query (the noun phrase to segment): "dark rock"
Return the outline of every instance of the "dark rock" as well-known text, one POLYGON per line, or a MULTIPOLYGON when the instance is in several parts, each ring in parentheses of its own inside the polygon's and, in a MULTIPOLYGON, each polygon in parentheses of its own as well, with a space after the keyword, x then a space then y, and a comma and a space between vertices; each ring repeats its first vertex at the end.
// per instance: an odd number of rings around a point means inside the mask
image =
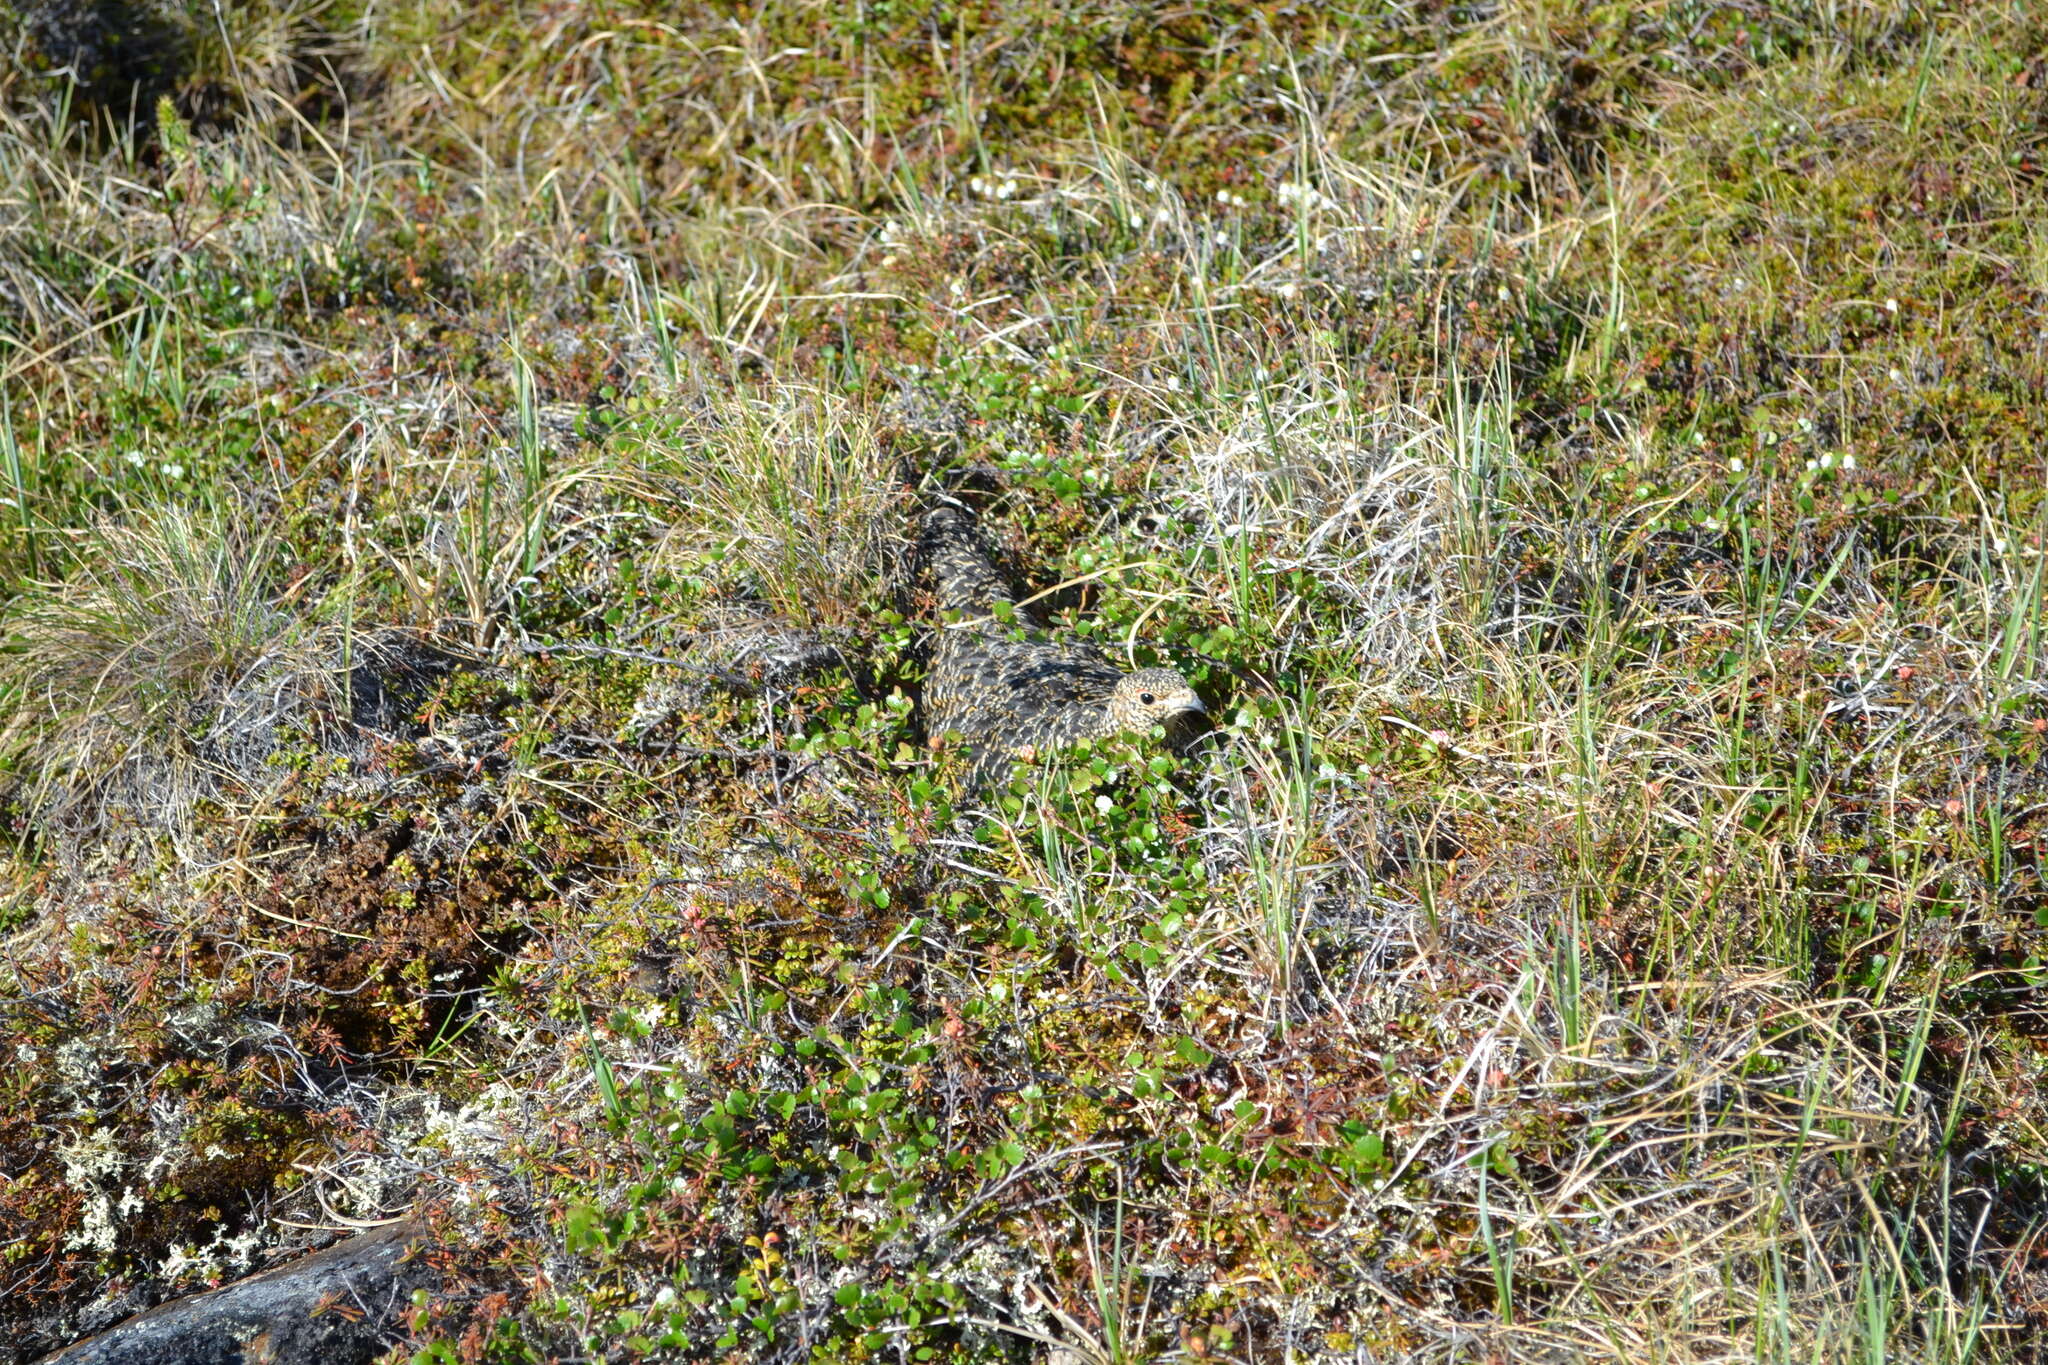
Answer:
POLYGON ((29 0, 18 12, 27 41, 29 69, 70 73, 82 104, 107 108, 124 120, 132 114, 149 127, 157 97, 172 92, 189 64, 193 44, 189 31, 175 20, 175 10, 130 0, 29 0))
POLYGON ((411 1291, 427 1279, 422 1265, 405 1257, 417 1226, 398 1224, 366 1233, 220 1289, 171 1301, 45 1358, 41 1365, 316 1365, 354 1365, 374 1359, 396 1339, 395 1322, 411 1291))
POLYGON ((401 630, 373 632, 358 641, 349 680, 350 719, 359 728, 395 736, 415 737, 425 732, 413 715, 441 682, 458 674, 492 670, 483 662, 401 630))

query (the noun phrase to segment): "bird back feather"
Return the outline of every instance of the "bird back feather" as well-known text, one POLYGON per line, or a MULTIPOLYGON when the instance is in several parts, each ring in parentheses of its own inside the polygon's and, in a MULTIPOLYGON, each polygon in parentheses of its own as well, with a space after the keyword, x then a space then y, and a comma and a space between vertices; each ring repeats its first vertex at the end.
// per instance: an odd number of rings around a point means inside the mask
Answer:
POLYGON ((936 593, 940 611, 987 615, 996 603, 1014 601, 1009 587, 994 565, 979 530, 969 514, 955 505, 943 503, 934 506, 925 517, 919 542, 920 559, 936 593))

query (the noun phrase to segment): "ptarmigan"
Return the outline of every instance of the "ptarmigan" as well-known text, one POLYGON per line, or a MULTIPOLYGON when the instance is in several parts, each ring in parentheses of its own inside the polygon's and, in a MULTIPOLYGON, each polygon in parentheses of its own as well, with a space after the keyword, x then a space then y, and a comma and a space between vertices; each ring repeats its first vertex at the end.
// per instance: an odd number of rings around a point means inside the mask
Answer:
POLYGON ((934 586, 940 612, 953 618, 938 628, 923 693, 925 728, 933 738, 952 731, 967 740, 974 755, 977 781, 997 774, 1005 762, 1087 738, 1146 732, 1155 724, 1172 725, 1205 709, 1185 678, 1172 668, 1151 668, 1125 674, 1086 641, 1053 637, 1018 608, 1007 623, 993 617, 999 603, 1015 605, 1009 587, 991 561, 969 514, 943 503, 926 514, 919 543, 922 566, 934 586))

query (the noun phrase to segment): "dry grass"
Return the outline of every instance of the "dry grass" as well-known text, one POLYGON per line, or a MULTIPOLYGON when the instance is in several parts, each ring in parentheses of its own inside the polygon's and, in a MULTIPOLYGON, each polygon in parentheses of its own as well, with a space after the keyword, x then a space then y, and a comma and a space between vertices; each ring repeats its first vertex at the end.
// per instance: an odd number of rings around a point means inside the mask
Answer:
POLYGON ((842 401, 820 392, 785 387, 756 397, 743 392, 709 409, 677 411, 647 424, 620 452, 650 486, 649 507, 664 526, 655 562, 686 573, 707 564, 723 565, 727 592, 760 601, 782 620, 801 626, 841 628, 859 625, 898 580, 909 501, 899 473, 877 441, 872 418, 850 412, 842 401))
POLYGON ((61 582, 33 587, 15 598, 0 656, 0 683, 11 703, 4 761, 26 781, 19 799, 42 818, 69 828, 66 842, 98 839, 120 847, 104 822, 116 809, 147 828, 185 834, 194 806, 213 785, 200 771, 202 753, 222 758, 240 739, 221 728, 234 694, 260 684, 260 676, 304 666, 299 653, 308 645, 302 602, 297 613, 278 580, 275 543, 226 526, 221 520, 171 506, 143 509, 129 519, 100 521, 82 530, 68 556, 77 567, 61 582))

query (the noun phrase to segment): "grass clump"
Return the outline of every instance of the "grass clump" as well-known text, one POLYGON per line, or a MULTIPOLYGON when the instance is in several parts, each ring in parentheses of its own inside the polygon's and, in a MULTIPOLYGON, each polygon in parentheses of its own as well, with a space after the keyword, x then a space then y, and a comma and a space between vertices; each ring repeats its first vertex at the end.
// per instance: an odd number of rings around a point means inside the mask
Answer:
POLYGON ((272 543, 235 532, 218 518, 172 506, 141 509, 131 520, 96 520, 65 548, 72 567, 63 580, 31 586, 10 604, 0 678, 9 702, 5 763, 23 784, 21 798, 35 813, 84 812, 114 781, 145 825, 185 816, 194 795, 196 761, 209 740, 221 741, 216 722, 231 693, 266 665, 279 666, 302 641, 301 620, 281 603, 272 543))
POLYGON ((822 394, 784 391, 755 397, 745 394, 705 410, 653 414, 622 429, 617 446, 651 485, 648 511, 664 525, 655 562, 690 569, 722 564, 721 590, 757 600, 779 619, 808 627, 853 627, 889 597, 902 555, 902 530, 909 505, 901 478, 871 426, 822 394))

